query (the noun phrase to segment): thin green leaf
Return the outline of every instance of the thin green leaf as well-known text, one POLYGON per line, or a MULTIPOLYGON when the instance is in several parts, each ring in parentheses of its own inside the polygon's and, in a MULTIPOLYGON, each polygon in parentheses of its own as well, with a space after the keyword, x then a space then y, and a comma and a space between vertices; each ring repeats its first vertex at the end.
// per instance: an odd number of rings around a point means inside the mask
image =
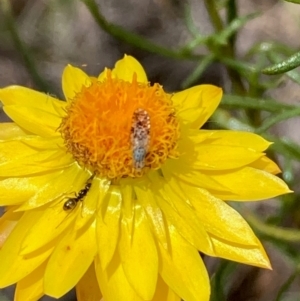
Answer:
POLYGON ((184 89, 190 86, 196 82, 207 68, 214 60, 215 58, 213 54, 210 54, 203 58, 201 61, 191 74, 184 80, 182 84, 182 88, 184 89))
POLYGON ((295 108, 295 109, 283 112, 282 113, 275 116, 272 116, 266 119, 265 120, 262 125, 258 128, 257 128, 255 132, 259 134, 261 134, 265 132, 271 127, 276 124, 282 121, 286 120, 290 118, 299 116, 300 114, 300 107, 295 108))
POLYGON ((283 297, 283 296, 288 290, 296 278, 299 274, 300 269, 299 266, 295 269, 295 270, 288 278, 283 284, 280 288, 275 300, 275 301, 279 301, 284 300, 283 297))
POLYGON ((289 139, 285 138, 280 139, 274 136, 268 134, 264 134, 263 137, 264 137, 269 141, 275 142, 270 146, 270 150, 273 150, 285 156, 300 162, 300 146, 294 142, 289 139))
POLYGON ((228 0, 226 4, 227 21, 228 25, 229 24, 234 20, 238 18, 238 12, 236 0, 228 0))
POLYGON ((300 0, 284 0, 287 2, 298 4, 300 4, 300 0))
POLYGON ((211 119, 214 123, 215 122, 225 129, 228 129, 240 131, 254 132, 254 128, 247 124, 242 122, 236 118, 232 116, 231 115, 230 113, 222 109, 218 108, 212 116, 211 119))
POLYGON ((290 228, 285 228, 277 226, 271 225, 269 225, 263 222, 254 215, 249 213, 246 216, 246 218, 249 223, 254 229, 262 234, 267 237, 286 242, 300 242, 300 231, 290 228))
MULTIPOLYGON (((228 0, 226 7, 226 11, 227 17, 226 15, 227 23, 228 24, 229 24, 233 21, 238 18, 238 16, 237 5, 236 0, 228 0)), ((232 34, 228 41, 230 44, 232 49, 236 48, 235 47, 236 37, 236 32, 232 34)))
POLYGON ((187 29, 188 29, 192 36, 193 35, 196 39, 199 35, 199 31, 194 22, 193 21, 191 13, 191 5, 188 3, 187 2, 184 6, 184 17, 187 29))
POLYGON ((300 66, 300 52, 297 52, 285 60, 281 62, 268 67, 263 69, 261 72, 265 74, 272 75, 281 74, 287 72, 300 66))
MULTIPOLYGON (((278 63, 283 60, 283 56, 280 54, 274 51, 270 51, 268 54, 268 57, 272 63, 278 63)), ((294 70, 291 70, 284 74, 287 76, 292 80, 298 84, 300 84, 300 73, 298 71, 294 70)))
POLYGON ((218 59, 227 66, 228 66, 237 71, 246 75, 246 73, 249 77, 249 74, 258 73, 258 71, 253 65, 243 61, 233 59, 223 56, 219 56, 218 59))
POLYGON ((195 28, 191 22, 191 17, 189 16, 186 17, 187 26, 189 27, 189 31, 191 32, 194 37, 194 39, 186 45, 183 49, 185 51, 190 51, 196 47, 202 44, 206 44, 213 43, 220 45, 227 45, 228 42, 231 37, 233 37, 236 32, 244 25, 250 20, 257 16, 257 13, 253 13, 239 18, 237 18, 230 22, 228 26, 218 33, 213 35, 207 36, 202 36, 197 33, 195 28))
POLYGON ((245 16, 237 18, 230 22, 230 24, 218 34, 214 37, 214 39, 218 44, 225 45, 227 44, 229 38, 232 36, 242 27, 250 20, 251 20, 257 16, 258 16, 258 13, 252 13, 245 16))
POLYGON ((292 158, 286 157, 283 163, 283 168, 282 177, 285 182, 290 186, 292 186, 295 180, 295 176, 293 168, 294 167, 293 160, 290 159, 292 158))
POLYGON ((245 56, 246 58, 252 56, 253 54, 260 53, 282 53, 287 56, 289 56, 293 54, 293 52, 291 52, 291 49, 285 45, 278 42, 272 42, 274 41, 270 42, 260 42, 253 45, 248 51, 245 56))
POLYGON ((225 288, 228 281, 229 276, 234 272, 235 264, 234 266, 231 262, 223 260, 219 262, 219 265, 217 271, 212 275, 211 280, 211 294, 210 301, 226 301, 226 297, 225 288))
POLYGON ((210 38, 209 36, 204 36, 198 35, 196 38, 189 42, 181 49, 180 53, 191 53, 191 51, 200 45, 203 45, 207 43, 210 38))
POLYGON ((230 95, 226 94, 228 95, 224 95, 221 102, 221 106, 224 107, 232 109, 237 108, 262 110, 270 112, 279 112, 283 110, 290 110, 298 107, 296 107, 289 105, 283 104, 271 99, 261 99, 249 97, 245 97, 236 95, 230 95))

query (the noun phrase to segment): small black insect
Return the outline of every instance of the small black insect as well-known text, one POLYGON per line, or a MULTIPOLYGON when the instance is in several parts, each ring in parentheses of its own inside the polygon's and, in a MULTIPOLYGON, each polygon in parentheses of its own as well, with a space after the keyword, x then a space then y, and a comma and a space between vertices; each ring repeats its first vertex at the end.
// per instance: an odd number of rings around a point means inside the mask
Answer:
POLYGON ((92 176, 92 177, 88 179, 84 188, 79 191, 77 195, 76 193, 74 198, 68 198, 68 200, 64 203, 63 208, 65 211, 69 211, 74 209, 77 205, 78 202, 83 200, 83 199, 87 194, 91 187, 92 183, 93 182, 91 182, 94 176, 92 176))

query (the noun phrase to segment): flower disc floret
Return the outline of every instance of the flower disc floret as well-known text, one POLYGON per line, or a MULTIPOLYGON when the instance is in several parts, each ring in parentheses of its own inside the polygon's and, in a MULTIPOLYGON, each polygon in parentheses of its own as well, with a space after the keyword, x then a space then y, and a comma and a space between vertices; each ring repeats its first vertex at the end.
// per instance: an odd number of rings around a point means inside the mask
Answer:
POLYGON ((67 114, 63 119, 60 127, 60 131, 65 142, 67 149, 81 166, 92 170, 95 174, 113 179, 118 178, 142 176, 148 169, 159 169, 166 159, 177 157, 177 143, 179 136, 179 124, 177 120, 174 107, 170 95, 164 92, 163 88, 158 83, 151 86, 147 83, 139 83, 134 75, 131 83, 117 78, 112 78, 110 70, 107 70, 107 78, 103 81, 93 81, 89 87, 83 86, 81 91, 77 94, 66 109, 67 114), (134 154, 134 139, 133 134, 135 125, 134 114, 139 110, 147 113, 149 117, 148 141, 144 146, 145 156, 143 168, 136 168, 134 154))

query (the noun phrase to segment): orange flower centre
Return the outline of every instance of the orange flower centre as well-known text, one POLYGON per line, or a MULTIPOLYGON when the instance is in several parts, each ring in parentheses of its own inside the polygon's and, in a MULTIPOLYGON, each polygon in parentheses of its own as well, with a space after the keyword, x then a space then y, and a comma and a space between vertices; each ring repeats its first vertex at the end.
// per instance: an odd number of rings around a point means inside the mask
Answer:
POLYGON ((177 145, 179 134, 179 125, 171 99, 171 95, 165 93, 160 85, 156 84, 152 86, 146 83, 138 83, 134 74, 132 82, 127 82, 120 79, 111 77, 111 71, 107 70, 107 78, 103 81, 93 81, 91 85, 87 87, 83 86, 81 92, 77 94, 67 108, 67 114, 63 119, 59 129, 65 142, 67 149, 81 166, 89 169, 98 175, 113 179, 125 177, 141 177, 148 169, 158 169, 169 158, 178 158, 177 145))

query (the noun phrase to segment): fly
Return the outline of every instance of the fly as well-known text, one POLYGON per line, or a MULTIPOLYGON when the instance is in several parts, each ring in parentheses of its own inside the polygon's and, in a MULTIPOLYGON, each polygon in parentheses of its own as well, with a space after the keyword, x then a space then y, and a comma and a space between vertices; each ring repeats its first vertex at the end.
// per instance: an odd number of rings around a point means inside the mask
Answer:
POLYGON ((132 152, 134 168, 138 169, 138 170, 142 169, 145 165, 145 160, 147 153, 149 145, 150 139, 150 128, 151 126, 150 121, 150 117, 147 111, 143 109, 139 108, 134 111, 133 115, 131 131, 131 138, 132 152))

